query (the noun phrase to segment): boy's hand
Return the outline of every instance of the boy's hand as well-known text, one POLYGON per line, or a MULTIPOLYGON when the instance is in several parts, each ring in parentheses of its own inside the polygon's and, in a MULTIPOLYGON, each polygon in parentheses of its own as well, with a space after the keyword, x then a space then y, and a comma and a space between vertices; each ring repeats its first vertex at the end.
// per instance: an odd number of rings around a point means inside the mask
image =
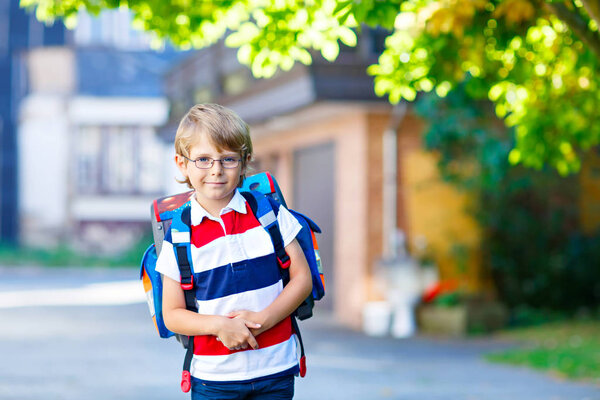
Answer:
POLYGON ((236 350, 245 349, 249 346, 254 349, 258 349, 258 344, 254 336, 249 329, 259 329, 261 325, 241 318, 224 318, 217 336, 220 341, 230 350, 236 350))
POLYGON ((255 337, 267 330, 268 328, 265 324, 265 319, 264 315, 260 312, 256 312, 245 310, 239 310, 230 312, 227 316, 231 318, 237 319, 241 319, 247 321, 252 321, 256 323, 259 327, 250 327, 251 332, 255 337))

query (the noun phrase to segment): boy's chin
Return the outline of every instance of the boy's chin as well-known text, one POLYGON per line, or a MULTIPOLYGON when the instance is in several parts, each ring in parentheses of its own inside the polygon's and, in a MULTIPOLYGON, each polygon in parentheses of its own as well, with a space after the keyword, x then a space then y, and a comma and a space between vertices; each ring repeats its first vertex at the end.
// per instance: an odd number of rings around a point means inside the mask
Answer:
POLYGON ((217 190, 206 191, 200 192, 196 191, 196 196, 201 199, 205 199, 209 201, 216 201, 229 200, 233 197, 235 190, 228 193, 223 193, 223 191, 221 190, 215 189, 217 190))

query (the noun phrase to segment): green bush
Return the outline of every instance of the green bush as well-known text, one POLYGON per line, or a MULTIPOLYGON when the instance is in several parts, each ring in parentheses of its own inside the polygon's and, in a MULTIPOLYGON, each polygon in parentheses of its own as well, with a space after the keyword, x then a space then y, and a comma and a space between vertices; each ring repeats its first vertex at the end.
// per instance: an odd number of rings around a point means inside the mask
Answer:
POLYGON ((50 266, 80 266, 84 267, 93 266, 118 267, 135 267, 139 266, 144 252, 148 245, 153 242, 152 234, 148 234, 143 237, 128 250, 120 254, 108 256, 87 254, 79 252, 75 250, 66 244, 61 244, 54 248, 42 248, 20 247, 0 243, 0 265, 10 266, 27 265, 50 266))
MULTIPOLYGON (((482 229, 483 241, 482 245, 484 266, 494 283, 501 301, 510 307, 516 316, 520 310, 539 310, 539 314, 572 313, 582 309, 592 309, 600 302, 600 233, 584 236, 579 221, 578 204, 580 193, 577 176, 560 177, 554 170, 536 170, 508 164, 508 153, 512 147, 513 133, 497 120, 489 103, 485 101, 474 101, 469 95, 469 82, 453 91, 445 99, 430 95, 422 96, 416 103, 416 112, 430 124, 424 138, 425 147, 440 154, 439 169, 445 180, 470 193, 475 200, 470 211, 477 219, 482 229)), ((525 322, 525 314, 521 312, 518 321, 525 322)))
POLYGON ((486 355, 489 361, 527 366, 538 369, 552 372, 556 375, 573 379, 589 381, 600 385, 600 371, 598 367, 600 350, 600 320, 587 320, 569 319, 564 321, 550 323, 532 327, 508 330, 502 333, 499 337, 520 342, 522 346, 486 355))

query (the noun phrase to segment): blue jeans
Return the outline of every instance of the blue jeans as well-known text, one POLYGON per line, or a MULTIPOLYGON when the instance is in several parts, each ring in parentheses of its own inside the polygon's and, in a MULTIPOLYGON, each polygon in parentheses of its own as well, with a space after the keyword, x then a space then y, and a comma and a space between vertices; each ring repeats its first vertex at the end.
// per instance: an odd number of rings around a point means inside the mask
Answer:
POLYGON ((244 399, 261 400, 289 400, 293 398, 294 392, 294 374, 282 377, 272 378, 246 383, 242 383, 230 382, 226 383, 216 382, 208 382, 192 381, 192 400, 240 400, 244 399))

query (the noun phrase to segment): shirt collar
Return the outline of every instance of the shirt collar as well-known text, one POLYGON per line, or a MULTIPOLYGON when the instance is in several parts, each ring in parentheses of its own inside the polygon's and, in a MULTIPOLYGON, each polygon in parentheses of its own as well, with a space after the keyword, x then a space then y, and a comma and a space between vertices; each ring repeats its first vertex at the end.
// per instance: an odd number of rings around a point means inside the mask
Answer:
MULTIPOLYGON (((196 225, 200 224, 205 217, 210 219, 215 220, 215 218, 199 204, 195 197, 195 193, 193 193, 190 198, 191 208, 191 224, 196 225)), ((221 210, 220 215, 224 214, 232 210, 246 215, 246 202, 245 198, 241 195, 238 189, 236 189, 234 195, 226 207, 221 210)))

